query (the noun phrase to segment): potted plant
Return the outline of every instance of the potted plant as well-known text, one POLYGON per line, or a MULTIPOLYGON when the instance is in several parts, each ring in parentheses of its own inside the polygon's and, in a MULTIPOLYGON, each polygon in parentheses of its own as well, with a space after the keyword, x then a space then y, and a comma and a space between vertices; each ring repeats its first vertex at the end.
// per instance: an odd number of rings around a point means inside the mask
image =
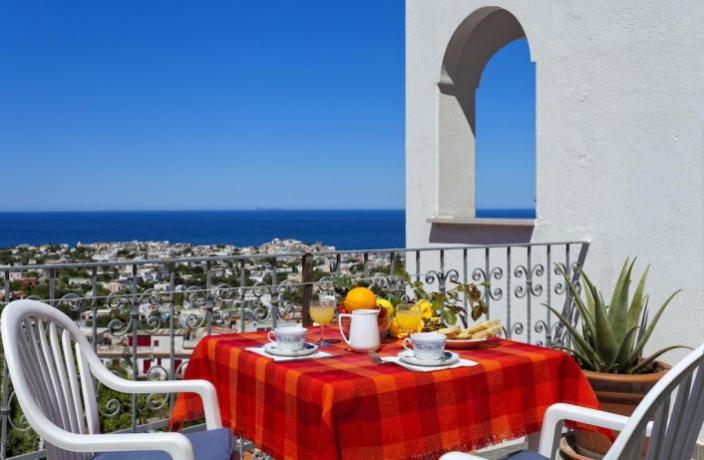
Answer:
MULTIPOLYGON (((626 259, 615 285, 608 304, 602 294, 583 270, 578 271, 584 297, 580 297, 580 291, 564 266, 560 266, 560 270, 570 291, 573 302, 579 313, 579 325, 576 326, 553 307, 546 304, 568 331, 571 339, 569 351, 576 359, 592 386, 603 410, 629 416, 647 392, 670 367, 656 359, 664 353, 683 346, 674 345, 659 350, 647 357, 643 357, 643 350, 661 316, 679 290, 670 295, 659 307, 649 322, 647 313, 648 296, 645 292, 649 266, 641 275, 634 292, 630 296, 630 287, 635 261, 626 259)), ((577 429, 575 437, 578 453, 599 457, 607 451, 611 443, 608 438, 600 434, 577 429)))

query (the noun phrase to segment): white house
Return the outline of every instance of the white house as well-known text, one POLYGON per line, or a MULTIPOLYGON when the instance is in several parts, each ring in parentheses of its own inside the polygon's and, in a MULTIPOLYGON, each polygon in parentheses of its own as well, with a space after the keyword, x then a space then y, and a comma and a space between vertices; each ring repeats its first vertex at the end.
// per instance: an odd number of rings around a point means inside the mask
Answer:
POLYGON ((91 280, 87 278, 79 277, 72 277, 68 279, 68 283, 70 287, 79 287, 85 285, 89 285, 91 282, 91 280))
POLYGON ((11 282, 24 280, 26 277, 26 272, 18 271, 16 272, 10 272, 9 275, 9 281, 11 281, 11 282))
MULTIPOLYGON (((147 377, 151 373, 161 378, 167 378, 171 369, 171 332, 167 329, 159 329, 151 332, 141 334, 136 338, 137 352, 137 367, 140 377, 147 377)), ((187 339, 189 331, 181 329, 175 329, 173 341, 174 354, 174 371, 181 372, 181 365, 191 354, 194 344, 187 339)), ((124 338, 123 343, 118 345, 117 350, 125 354, 132 345, 133 337, 129 335, 124 338)))
MULTIPOLYGON (((652 263, 649 286, 651 305, 658 305, 677 287, 684 290, 665 315, 649 346, 653 348, 675 343, 693 346, 704 342, 704 48, 704 1, 538 1, 506 0, 487 3, 474 0, 406 0, 406 235, 408 247, 478 243, 535 242, 574 240, 591 241, 585 267, 597 283, 610 287, 626 256, 638 256, 642 267, 652 263), (504 45, 521 37, 526 37, 536 72, 536 220, 495 220, 474 218, 475 169, 474 164, 474 93, 487 60, 504 45)), ((668 358, 675 361, 682 353, 673 352, 668 358)))
MULTIPOLYGON (((611 286, 626 256, 635 256, 652 266, 649 287, 652 305, 658 305, 676 288, 684 290, 660 322, 648 347, 653 349, 672 344, 698 345, 704 341, 704 49, 704 1, 549 1, 499 0, 490 4, 476 0, 406 0, 406 246, 581 240, 591 241, 585 267, 598 284, 611 286), (526 37, 536 72, 536 220, 475 219, 475 112, 474 95, 486 63, 493 54, 511 40, 526 37)), ((676 360, 682 353, 670 353, 665 359, 676 360)))

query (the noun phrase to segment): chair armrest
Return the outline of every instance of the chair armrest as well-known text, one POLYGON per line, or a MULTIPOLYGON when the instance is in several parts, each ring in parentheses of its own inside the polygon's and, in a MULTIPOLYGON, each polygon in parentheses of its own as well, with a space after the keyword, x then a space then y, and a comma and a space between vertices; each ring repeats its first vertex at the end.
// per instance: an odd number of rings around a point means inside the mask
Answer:
MULTIPOLYGON (((557 403, 550 406, 546 412, 543 421, 539 449, 539 453, 544 456, 551 458, 557 448, 563 425, 566 420, 592 425, 602 428, 621 431, 629 420, 626 416, 564 403, 557 403)), ((652 423, 649 423, 646 432, 646 436, 649 436, 652 423)))
POLYGON ((450 452, 441 456, 439 460, 485 460, 485 457, 480 457, 465 453, 457 452, 450 452))
POLYGON ((155 381, 143 381, 127 380, 112 373, 102 365, 92 370, 97 379, 107 386, 114 390, 126 393, 181 393, 190 392, 198 394, 202 399, 207 428, 208 430, 217 429, 222 427, 222 421, 215 387, 209 381, 203 380, 177 380, 155 381))
POLYGON ((77 434, 63 430, 52 424, 47 424, 42 427, 45 440, 53 445, 66 450, 76 452, 106 452, 142 450, 151 451, 165 451, 171 456, 172 460, 195 460, 191 443, 182 433, 141 433, 119 434, 77 434))

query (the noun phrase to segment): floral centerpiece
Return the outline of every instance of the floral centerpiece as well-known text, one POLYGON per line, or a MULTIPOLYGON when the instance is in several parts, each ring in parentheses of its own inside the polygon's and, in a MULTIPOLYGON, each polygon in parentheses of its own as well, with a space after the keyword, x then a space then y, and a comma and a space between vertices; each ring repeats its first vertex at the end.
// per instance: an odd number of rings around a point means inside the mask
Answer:
MULTIPOLYGON (((461 283, 450 279, 453 286, 449 289, 429 292, 422 280, 413 280, 408 272, 399 266, 395 272, 395 276, 401 280, 413 294, 415 307, 420 311, 421 318, 415 330, 408 331, 400 327, 395 317, 391 320, 390 331, 391 335, 397 338, 404 338, 413 332, 434 331, 447 326, 453 326, 459 323, 466 328, 470 319, 476 321, 486 312, 487 308, 479 288, 483 284, 461 283), (463 297, 468 302, 470 313, 470 318, 467 317, 463 297)), ((392 298, 392 301, 400 302, 402 298, 392 298)))
MULTIPOLYGON (((404 338, 412 332, 434 331, 447 326, 461 325, 467 327, 470 319, 476 322, 487 310, 479 287, 483 284, 465 283, 449 280, 452 285, 449 289, 437 291, 428 291, 426 285, 420 280, 414 281, 402 267, 397 267, 392 277, 399 282, 392 288, 384 288, 378 284, 355 281, 350 275, 341 275, 334 278, 332 284, 336 293, 342 299, 337 310, 342 313, 350 313, 357 309, 376 309, 381 310, 378 317, 380 334, 382 338, 389 334, 396 338, 404 338), (411 302, 420 313, 420 320, 414 331, 400 328, 396 317, 397 306, 411 302), (468 319, 463 299, 467 300, 470 313, 468 319)), ((343 321, 343 330, 348 330, 349 325, 343 321)))

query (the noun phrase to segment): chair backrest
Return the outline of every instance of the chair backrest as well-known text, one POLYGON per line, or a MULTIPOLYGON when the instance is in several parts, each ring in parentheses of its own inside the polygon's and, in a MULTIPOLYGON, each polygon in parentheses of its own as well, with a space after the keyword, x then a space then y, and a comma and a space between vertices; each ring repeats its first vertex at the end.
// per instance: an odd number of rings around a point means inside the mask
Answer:
POLYGON ((653 421, 647 451, 647 459, 689 460, 704 422, 704 344, 689 354, 669 371, 648 393, 633 413, 626 426, 621 432, 605 457, 605 460, 631 460, 640 459, 649 422, 653 421))
MULTIPOLYGON (((21 300, 12 302, 3 309, 0 319, 0 328, 6 361, 17 399, 28 422, 39 436, 45 437, 45 428, 51 424, 64 430, 80 434, 93 434, 99 432, 98 410, 94 385, 87 356, 94 355, 94 351, 76 324, 58 309, 37 301, 21 300)), ((90 453, 69 452, 47 444, 47 452, 50 459, 65 460, 83 460, 91 457, 90 453)))

